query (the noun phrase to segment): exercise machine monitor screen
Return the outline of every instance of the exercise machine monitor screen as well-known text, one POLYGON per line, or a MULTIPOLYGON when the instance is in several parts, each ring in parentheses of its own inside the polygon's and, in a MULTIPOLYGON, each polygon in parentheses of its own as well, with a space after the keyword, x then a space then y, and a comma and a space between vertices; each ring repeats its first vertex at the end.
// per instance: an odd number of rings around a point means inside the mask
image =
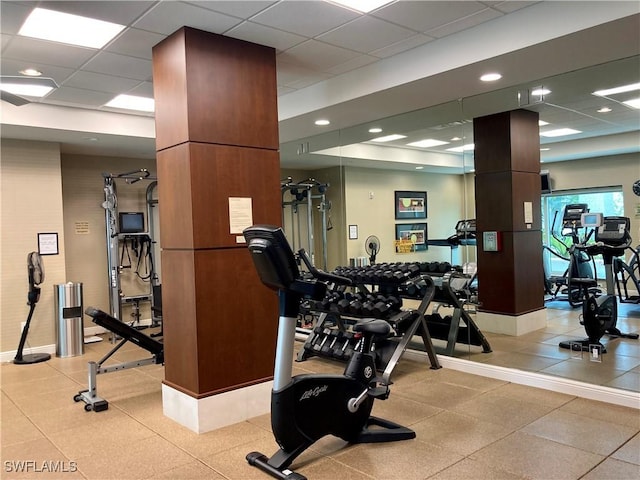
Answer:
POLYGON ((128 234, 133 233, 144 233, 144 217, 143 213, 139 212, 120 212, 119 215, 119 229, 120 233, 128 234))
POLYGON ((603 225, 603 217, 602 213, 582 213, 580 221, 583 227, 588 228, 597 228, 603 225))

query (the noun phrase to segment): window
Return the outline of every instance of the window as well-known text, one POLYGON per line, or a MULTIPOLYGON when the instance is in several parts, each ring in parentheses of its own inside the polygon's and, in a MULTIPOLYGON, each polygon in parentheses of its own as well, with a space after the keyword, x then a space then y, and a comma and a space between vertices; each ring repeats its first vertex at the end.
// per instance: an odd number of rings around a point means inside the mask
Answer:
MULTIPOLYGON (((573 242, 570 236, 563 236, 561 230, 564 207, 569 204, 584 203, 588 205, 589 211, 601 213, 605 216, 624 216, 624 206, 622 186, 579 190, 559 191, 543 195, 541 204, 542 212, 542 229, 543 243, 563 257, 567 257, 569 248, 573 242)), ((544 255, 545 269, 548 275, 562 275, 568 267, 568 262, 545 251, 544 255)), ((605 275, 602 257, 598 255, 595 259, 596 267, 596 274, 598 279, 604 279, 605 275)), ((579 233, 581 242, 590 232, 580 228, 579 233)))

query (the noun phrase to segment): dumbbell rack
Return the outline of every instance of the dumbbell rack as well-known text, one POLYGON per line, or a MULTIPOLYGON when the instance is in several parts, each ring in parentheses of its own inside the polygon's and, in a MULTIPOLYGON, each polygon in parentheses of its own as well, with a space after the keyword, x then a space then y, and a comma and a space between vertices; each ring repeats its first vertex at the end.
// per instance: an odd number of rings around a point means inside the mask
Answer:
MULTIPOLYGON (((390 324, 394 336, 374 342, 374 349, 377 354, 376 365, 378 370, 382 372, 382 382, 387 384, 394 369, 414 335, 420 334, 425 351, 429 358, 432 370, 441 368, 435 352, 425 318, 425 312, 435 293, 435 285, 430 278, 426 277, 422 301, 417 309, 399 310, 382 318, 390 324)), ((381 318, 379 315, 348 313, 344 311, 338 312, 334 305, 317 303, 308 307, 319 315, 315 326, 308 336, 297 357, 297 361, 301 362, 313 356, 318 356, 347 362, 358 346, 360 339, 349 330, 351 326, 366 318, 381 318)), ((355 290, 365 295, 379 292, 398 295, 400 282, 419 275, 417 270, 410 274, 365 279, 355 270, 345 272, 345 268, 337 269, 335 273, 359 279, 355 284, 355 290)))

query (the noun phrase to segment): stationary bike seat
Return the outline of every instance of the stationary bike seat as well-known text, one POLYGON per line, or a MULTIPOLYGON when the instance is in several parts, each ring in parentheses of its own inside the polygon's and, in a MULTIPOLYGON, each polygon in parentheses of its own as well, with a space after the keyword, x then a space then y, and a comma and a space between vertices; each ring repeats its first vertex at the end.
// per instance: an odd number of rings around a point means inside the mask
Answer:
POLYGON ((384 320, 380 319, 372 319, 368 320, 366 319, 352 326, 352 331, 357 332, 370 333, 375 335, 386 336, 391 332, 391 327, 389 323, 384 320))

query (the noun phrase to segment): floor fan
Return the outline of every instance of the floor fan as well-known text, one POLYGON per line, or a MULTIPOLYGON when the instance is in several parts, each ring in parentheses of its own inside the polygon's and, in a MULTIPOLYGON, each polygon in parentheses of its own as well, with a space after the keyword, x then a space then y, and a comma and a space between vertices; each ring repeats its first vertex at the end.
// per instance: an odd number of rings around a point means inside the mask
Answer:
POLYGON ((41 290, 38 286, 44 281, 44 269, 41 256, 38 252, 32 252, 28 254, 27 260, 29 284, 28 303, 30 307, 29 314, 22 332, 18 349, 15 357, 13 361, 14 364, 31 364, 46 361, 50 359, 51 355, 47 353, 35 353, 23 355, 23 351, 31 321, 36 305, 39 299, 41 290))
POLYGON ((371 265, 375 264, 376 257, 379 252, 380 248, 380 240, 375 236, 369 236, 365 241, 365 250, 369 257, 369 261, 371 265))

